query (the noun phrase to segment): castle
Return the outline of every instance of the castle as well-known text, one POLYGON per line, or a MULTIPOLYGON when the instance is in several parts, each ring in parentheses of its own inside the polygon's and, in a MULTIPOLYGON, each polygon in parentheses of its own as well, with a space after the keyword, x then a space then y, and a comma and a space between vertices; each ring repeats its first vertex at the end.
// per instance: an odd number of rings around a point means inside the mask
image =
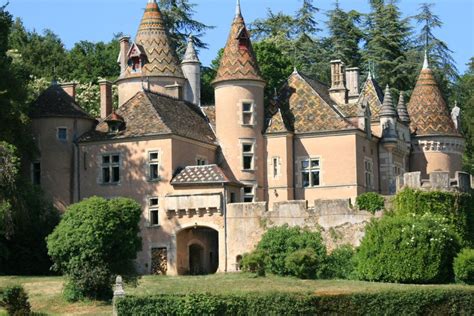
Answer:
MULTIPOLYGON (((458 106, 450 113, 426 58, 409 103, 405 103, 403 93, 395 107, 388 86, 384 92, 370 74, 364 84, 359 81, 359 68, 348 68, 339 60, 331 61, 331 82, 329 87, 295 70, 270 104, 263 104, 265 87, 241 11, 239 2, 213 86, 215 90, 215 106, 200 106, 200 63, 191 40, 181 62, 172 46, 156 0, 149 0, 135 39, 121 37, 119 54, 120 74, 116 82, 119 98, 117 110, 113 110, 112 82, 100 80, 100 119, 92 118, 75 102, 75 84, 52 84, 34 103, 31 115, 34 135, 41 155, 31 166, 32 181, 41 186, 59 209, 94 195, 110 198, 122 196, 131 198, 142 204, 141 234, 144 246, 137 259, 137 268, 143 273, 185 274, 235 270, 243 252, 251 251, 251 243, 242 240, 256 234, 254 227, 266 205, 294 205, 314 207, 322 200, 352 199, 365 192, 374 191, 386 195, 395 194, 398 178, 407 172, 420 172, 420 177, 426 177, 434 172, 444 172, 450 180, 461 169, 464 140, 460 133, 458 106)), ((290 221, 293 215, 290 207, 284 212, 290 221)))

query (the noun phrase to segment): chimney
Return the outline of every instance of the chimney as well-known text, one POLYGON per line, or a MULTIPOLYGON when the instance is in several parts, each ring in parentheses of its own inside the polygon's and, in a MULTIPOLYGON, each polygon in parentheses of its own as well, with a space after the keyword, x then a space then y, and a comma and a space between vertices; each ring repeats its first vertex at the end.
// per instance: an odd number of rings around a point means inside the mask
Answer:
POLYGON ((71 82, 67 83, 62 83, 61 86, 64 91, 70 96, 71 96, 74 101, 75 101, 76 95, 76 89, 77 83, 75 82, 71 82))
POLYGON ((109 81, 105 80, 101 80, 97 83, 99 83, 100 89, 100 117, 103 119, 107 117, 112 113, 113 105, 112 87, 112 83, 109 81))
POLYGON ((340 60, 334 60, 330 62, 331 64, 331 87, 329 91, 331 96, 337 103, 342 104, 347 104, 347 90, 345 84, 345 80, 344 63, 340 60))
POLYGON ((348 102, 351 103, 356 103, 359 97, 360 92, 359 87, 359 78, 360 72, 358 67, 354 67, 352 68, 347 68, 345 73, 346 75, 346 83, 348 91, 348 102))
POLYGON ((127 54, 130 49, 130 37, 126 36, 122 36, 119 41, 120 45, 120 53, 118 62, 120 65, 120 72, 121 74, 126 70, 128 62, 127 54))

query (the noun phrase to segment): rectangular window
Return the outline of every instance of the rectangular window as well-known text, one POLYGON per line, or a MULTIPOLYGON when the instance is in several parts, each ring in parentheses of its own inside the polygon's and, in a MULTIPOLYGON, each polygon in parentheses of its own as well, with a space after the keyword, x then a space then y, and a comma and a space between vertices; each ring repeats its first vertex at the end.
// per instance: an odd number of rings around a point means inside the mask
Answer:
POLYGON ((63 127, 59 127, 58 129, 57 127, 57 139, 61 141, 67 141, 67 128, 63 127))
POLYGON ((159 202, 158 198, 150 198, 149 201, 149 206, 150 222, 150 226, 158 226, 159 224, 159 216, 158 212, 159 202))
POLYGON ((314 159, 310 158, 312 159, 307 159, 302 161, 301 164, 302 186, 303 187, 315 187, 320 185, 320 160, 318 159, 314 159))
POLYGON ((245 125, 252 125, 253 123, 253 104, 249 102, 243 102, 242 105, 242 124, 245 125))
POLYGON ((196 165, 200 166, 205 165, 207 165, 208 164, 206 159, 204 158, 199 157, 197 158, 196 159, 196 165))
POLYGON ((243 166, 243 170, 253 170, 254 168, 254 144, 252 143, 243 143, 242 146, 242 152, 243 166))
POLYGON ((32 165, 32 183, 35 185, 41 185, 41 163, 39 162, 33 162, 32 165))
POLYGON ((272 159, 272 163, 273 177, 274 179, 278 177, 280 174, 280 161, 279 157, 273 157, 272 159))
POLYGON ((373 188, 373 162, 370 160, 365 159, 365 183, 367 189, 372 190, 373 188))
POLYGON ((118 154, 113 154, 109 155, 103 155, 102 158, 102 183, 105 184, 115 184, 119 182, 120 180, 120 155, 118 154))
POLYGON ((244 201, 245 203, 249 203, 254 202, 254 186, 252 185, 248 186, 246 186, 243 188, 244 196, 244 201))
POLYGON ((236 193, 235 192, 231 192, 230 197, 230 203, 236 203, 237 201, 236 197, 236 193))
POLYGON ((149 180, 151 181, 155 181, 159 180, 159 152, 149 152, 148 162, 149 168, 149 180))

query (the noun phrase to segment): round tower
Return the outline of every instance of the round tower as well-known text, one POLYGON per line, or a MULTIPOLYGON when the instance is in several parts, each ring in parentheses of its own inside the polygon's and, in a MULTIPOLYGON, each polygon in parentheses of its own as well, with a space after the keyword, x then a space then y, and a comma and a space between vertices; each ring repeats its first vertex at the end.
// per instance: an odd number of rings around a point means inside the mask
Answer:
POLYGON ((123 104, 141 90, 148 90, 153 92, 165 94, 177 98, 182 99, 185 80, 176 52, 173 47, 156 0, 148 0, 147 5, 138 30, 134 43, 130 43, 128 37, 121 38, 120 53, 118 61, 120 63, 121 73, 116 82, 118 86, 119 102, 119 106, 123 104))
POLYGON ((222 149, 225 167, 232 172, 236 179, 242 182, 245 186, 242 192, 242 200, 247 202, 263 200, 264 196, 263 190, 265 169, 265 150, 262 132, 264 128, 264 91, 265 83, 261 76, 260 72, 245 23, 241 13, 239 0, 237 1, 236 12, 216 77, 213 84, 215 90, 216 124, 216 134, 222 149))
POLYGON ((425 178, 428 174, 436 171, 449 172, 451 177, 454 177, 456 171, 462 171, 462 157, 464 150, 465 142, 459 131, 456 127, 450 114, 448 108, 428 63, 428 59, 425 53, 425 61, 416 85, 408 105, 408 112, 411 119, 410 127, 412 134, 412 151, 410 159, 410 167, 411 171, 420 171, 425 178))

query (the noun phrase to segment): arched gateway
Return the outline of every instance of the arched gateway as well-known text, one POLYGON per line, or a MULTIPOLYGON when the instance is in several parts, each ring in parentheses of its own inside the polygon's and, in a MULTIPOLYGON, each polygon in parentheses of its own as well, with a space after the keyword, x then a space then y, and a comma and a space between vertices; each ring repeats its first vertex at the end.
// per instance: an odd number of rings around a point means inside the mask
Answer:
POLYGON ((198 275, 215 273, 218 269, 219 255, 218 231, 208 227, 198 226, 191 227, 181 230, 177 235, 177 271, 179 275, 198 275))

